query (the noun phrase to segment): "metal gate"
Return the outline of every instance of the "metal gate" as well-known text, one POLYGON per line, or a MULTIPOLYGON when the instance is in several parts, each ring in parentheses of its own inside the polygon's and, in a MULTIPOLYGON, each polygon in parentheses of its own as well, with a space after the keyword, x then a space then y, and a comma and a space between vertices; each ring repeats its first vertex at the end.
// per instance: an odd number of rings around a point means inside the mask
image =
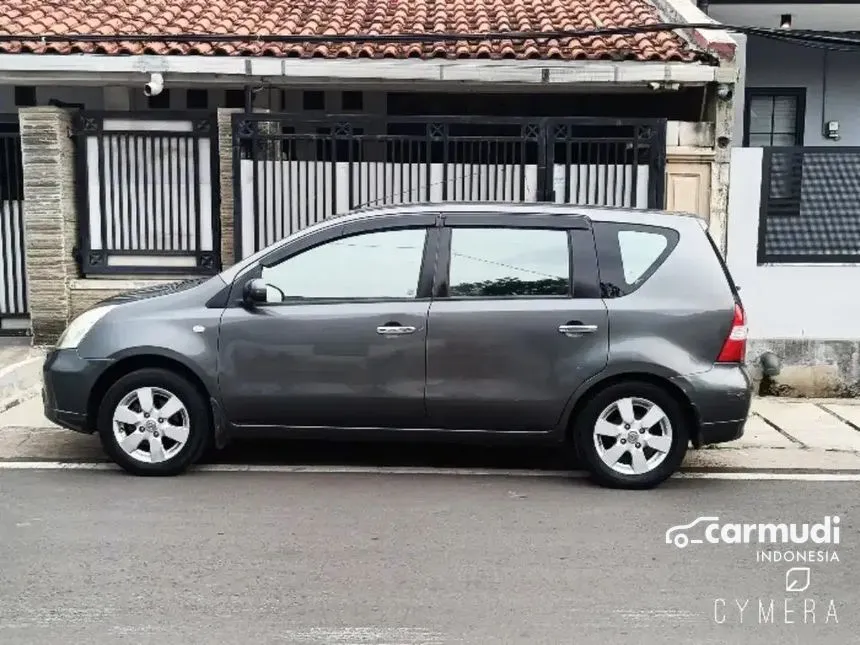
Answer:
POLYGON ((28 333, 30 328, 27 295, 24 234, 22 155, 20 133, 17 117, 0 117, 0 335, 22 335, 28 333))
POLYGON ((217 118, 213 112, 180 111, 151 111, 147 112, 79 112, 76 122, 79 239, 79 261, 83 275, 118 274, 168 275, 196 273, 210 275, 220 270, 219 193, 217 118))
POLYGON ((664 207, 665 119, 444 117, 309 116, 290 114, 245 113, 233 116, 236 258, 242 258, 310 224, 364 206, 431 201, 498 201, 543 202, 647 208, 664 207))

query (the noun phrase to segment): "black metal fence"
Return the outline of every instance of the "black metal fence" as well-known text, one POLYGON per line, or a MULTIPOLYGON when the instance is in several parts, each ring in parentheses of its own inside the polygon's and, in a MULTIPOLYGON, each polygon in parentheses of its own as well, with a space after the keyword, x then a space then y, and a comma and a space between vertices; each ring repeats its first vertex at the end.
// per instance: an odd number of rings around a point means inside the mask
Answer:
POLYGON ((24 334, 29 330, 24 234, 22 152, 18 120, 14 117, 0 117, 0 335, 24 334))
POLYGON ((758 263, 801 262, 825 263, 854 262, 860 260, 860 147, 776 147, 763 149, 761 209, 759 224, 758 263))
POLYGON ((81 112, 76 126, 80 231, 79 258, 83 274, 123 273, 128 274, 212 274, 220 269, 220 252, 217 119, 214 113, 160 112, 155 113, 81 112))
POLYGON ((361 206, 428 201, 538 201, 642 208, 663 206, 665 158, 665 124, 664 120, 589 118, 411 117, 337 116, 310 118, 306 115, 238 114, 233 116, 236 256, 242 258, 306 226, 361 206))

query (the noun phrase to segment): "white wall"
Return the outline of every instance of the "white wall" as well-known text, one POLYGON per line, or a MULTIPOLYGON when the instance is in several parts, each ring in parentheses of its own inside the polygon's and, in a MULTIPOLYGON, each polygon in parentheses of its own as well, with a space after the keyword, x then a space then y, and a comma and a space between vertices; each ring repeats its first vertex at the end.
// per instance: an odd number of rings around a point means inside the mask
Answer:
MULTIPOLYGON (((807 87, 804 146, 858 146, 860 142, 860 52, 826 52, 822 49, 793 45, 757 37, 748 37, 746 48, 746 87, 807 87), (835 142, 822 136, 824 121, 836 120, 840 122, 841 139, 835 142)), ((743 123, 737 126, 736 145, 742 145, 743 123)))
POLYGON ((729 204, 727 261, 736 282, 741 288, 741 296, 748 316, 751 339, 806 339, 827 340, 860 338, 860 288, 860 265, 757 265, 757 249, 763 150, 759 148, 736 148, 732 150, 729 204))

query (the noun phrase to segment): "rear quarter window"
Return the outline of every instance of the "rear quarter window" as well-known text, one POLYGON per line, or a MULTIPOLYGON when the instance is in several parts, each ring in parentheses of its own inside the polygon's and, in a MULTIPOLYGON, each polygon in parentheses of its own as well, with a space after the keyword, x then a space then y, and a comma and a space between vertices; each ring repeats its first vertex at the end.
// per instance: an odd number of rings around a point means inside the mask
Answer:
POLYGON ((679 237, 678 232, 670 228, 622 223, 595 222, 593 226, 598 257, 601 294, 602 298, 617 298, 630 294, 642 286, 654 273, 672 252, 677 244, 679 237))

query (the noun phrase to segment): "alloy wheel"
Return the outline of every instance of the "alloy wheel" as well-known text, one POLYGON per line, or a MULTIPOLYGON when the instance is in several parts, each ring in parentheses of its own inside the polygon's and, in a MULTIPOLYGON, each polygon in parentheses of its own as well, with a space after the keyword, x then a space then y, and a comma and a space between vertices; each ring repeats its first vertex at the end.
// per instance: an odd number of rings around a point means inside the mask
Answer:
POLYGON ((673 442, 671 422, 663 409, 653 402, 643 398, 626 397, 614 401, 601 412, 593 430, 594 444, 598 455, 604 464, 616 472, 625 475, 641 475, 651 472, 663 462, 671 450, 673 442))
POLYGON ((113 433, 119 447, 132 458, 142 463, 155 464, 169 460, 178 454, 187 443, 190 432, 190 417, 186 407, 180 398, 168 390, 157 387, 139 387, 126 394, 117 405, 113 414, 113 433))

